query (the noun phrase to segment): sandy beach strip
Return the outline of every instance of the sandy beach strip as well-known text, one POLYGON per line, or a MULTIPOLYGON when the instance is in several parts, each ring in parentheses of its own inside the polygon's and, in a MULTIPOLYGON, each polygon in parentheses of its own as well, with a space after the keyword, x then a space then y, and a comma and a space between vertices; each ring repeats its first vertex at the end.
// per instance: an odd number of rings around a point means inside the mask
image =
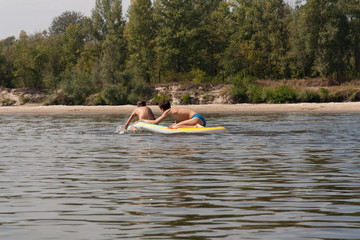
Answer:
MULTIPOLYGON (((173 105, 176 106, 187 107, 199 113, 206 114, 220 114, 255 113, 273 113, 296 112, 332 113, 360 113, 360 102, 345 102, 343 103, 309 103, 287 104, 222 104, 200 105, 173 105)), ((136 106, 132 105, 106 106, 72 106, 56 105, 52 106, 34 105, 23 105, 21 106, 0 107, 0 114, 69 114, 73 113, 114 114, 129 114, 134 110, 136 106)), ((158 106, 151 105, 151 109, 156 113, 160 113, 158 106)))

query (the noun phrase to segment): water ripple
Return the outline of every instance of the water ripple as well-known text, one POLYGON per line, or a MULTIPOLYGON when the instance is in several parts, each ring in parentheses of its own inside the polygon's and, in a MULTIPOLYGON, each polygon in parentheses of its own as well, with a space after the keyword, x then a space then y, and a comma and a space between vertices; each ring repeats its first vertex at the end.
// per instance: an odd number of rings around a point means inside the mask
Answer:
POLYGON ((122 134, 118 127, 128 116, 116 115, 2 115, 0 122, 0 174, 0 239, 218 239, 358 239, 360 219, 360 152, 358 141, 360 130, 353 127, 360 119, 358 114, 333 115, 329 114, 295 114, 288 114, 207 116, 209 123, 226 127, 230 134, 168 136, 148 133, 122 134))

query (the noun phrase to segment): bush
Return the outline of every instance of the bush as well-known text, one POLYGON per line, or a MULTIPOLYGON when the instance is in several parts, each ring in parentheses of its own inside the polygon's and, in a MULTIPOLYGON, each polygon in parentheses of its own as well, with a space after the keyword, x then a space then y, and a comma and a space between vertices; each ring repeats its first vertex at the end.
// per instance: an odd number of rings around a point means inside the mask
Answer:
POLYGON ((297 101, 297 95, 296 91, 292 88, 288 86, 279 86, 272 89, 268 88, 264 90, 263 95, 263 97, 264 101, 268 102, 277 103, 292 103, 297 101))
POLYGON ((352 101, 353 101, 354 97, 356 94, 357 93, 357 89, 349 88, 341 88, 333 91, 329 96, 329 100, 335 102, 352 101))
POLYGON ((275 88, 274 97, 275 97, 274 102, 277 103, 289 103, 296 102, 297 100, 297 94, 295 90, 288 86, 281 86, 275 88))
POLYGON ((319 89, 320 93, 320 99, 322 102, 326 102, 329 101, 329 90, 324 88, 321 88, 319 89))
POLYGON ((233 98, 236 102, 255 102, 259 101, 258 96, 259 98, 260 94, 261 89, 256 82, 254 78, 246 76, 241 75, 243 74, 237 74, 232 80, 231 78, 232 86, 230 90, 230 91, 233 98))
POLYGON ((247 93, 246 95, 247 89, 243 86, 233 86, 230 90, 232 97, 236 102, 248 102, 247 93))
POLYGON ((127 87, 126 87, 121 83, 117 83, 119 84, 109 84, 105 86, 101 94, 101 95, 104 100, 106 104, 111 105, 118 105, 125 104, 129 103, 128 100, 129 91, 127 87))
POLYGON ((321 98, 319 93, 315 91, 311 90, 305 90, 301 92, 299 96, 299 100, 302 102, 320 102, 321 98))
POLYGON ((45 105, 73 105, 73 99, 69 97, 63 93, 61 92, 56 93, 58 94, 54 94, 49 97, 45 103, 45 105))
POLYGON ((183 104, 187 104, 185 105, 191 104, 191 101, 192 99, 189 93, 186 93, 183 97, 182 95, 181 102, 183 104))
POLYGON ((86 100, 89 96, 95 92, 94 80, 91 75, 84 72, 72 71, 74 72, 63 74, 62 76, 61 87, 63 96, 62 99, 66 102, 60 104, 68 104, 73 105, 71 104, 79 105, 84 104, 86 100))
POLYGON ((112 105, 125 104, 136 104, 139 99, 146 99, 150 97, 152 92, 151 87, 146 81, 139 77, 134 77, 134 74, 127 72, 118 72, 116 75, 116 81, 113 83, 107 83, 101 92, 101 96, 103 100, 106 104, 112 105))
POLYGON ((344 96, 342 95, 338 92, 333 92, 335 93, 331 93, 329 96, 329 99, 327 100, 334 102, 340 102, 344 101, 344 96))
POLYGON ((206 73, 203 71, 199 69, 194 69, 192 70, 191 70, 190 74, 192 77, 192 82, 195 84, 200 84, 200 83, 205 81, 205 79, 206 73))
POLYGON ((209 101, 213 101, 215 97, 212 95, 207 94, 203 96, 203 102, 208 103, 209 101))
POLYGON ((143 80, 141 79, 135 79, 131 82, 130 87, 131 87, 130 94, 128 97, 128 102, 132 104, 136 104, 139 99, 148 99, 151 94, 152 91, 150 85, 143 80))
POLYGON ((263 88, 262 93, 262 101, 265 102, 269 103, 273 103, 274 95, 274 90, 271 88, 263 88))
POLYGON ((100 93, 96 93, 88 97, 85 103, 87 105, 105 105, 106 103, 101 94, 100 93))
POLYGON ((263 101, 262 96, 262 87, 261 87, 258 85, 250 85, 247 90, 246 94, 249 101, 250 102, 255 103, 259 103, 263 101))
POLYGON ((151 104, 155 104, 158 105, 161 101, 165 100, 169 100, 169 97, 164 95, 158 95, 156 94, 153 99, 152 98, 151 104))
POLYGON ((5 99, 0 99, 0 106, 11 106, 15 104, 16 102, 16 101, 9 98, 3 98, 5 99))
POLYGON ((356 91, 358 92, 354 92, 352 96, 350 97, 350 101, 360 101, 360 91, 356 91))

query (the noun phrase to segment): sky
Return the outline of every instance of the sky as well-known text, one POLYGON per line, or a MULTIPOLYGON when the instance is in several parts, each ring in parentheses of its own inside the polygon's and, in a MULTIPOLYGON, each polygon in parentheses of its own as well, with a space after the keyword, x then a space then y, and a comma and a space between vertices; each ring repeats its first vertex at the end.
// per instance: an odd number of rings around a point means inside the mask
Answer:
MULTIPOLYGON (((91 16, 91 11, 95 6, 96 0, 0 0, 0 40, 12 36, 18 38, 21 31, 24 30, 29 35, 46 30, 49 28, 52 22, 53 18, 60 16, 64 11, 73 11, 80 12, 86 16, 91 16)), ((123 0, 123 11, 126 12, 131 0, 123 0)))
MULTIPOLYGON (((11 36, 18 38, 21 31, 24 30, 29 35, 47 30, 51 25, 53 18, 60 16, 64 11, 76 11, 81 13, 86 16, 91 16, 91 11, 95 6, 96 0, 0 0, 0 40, 4 39, 11 36)), ((130 5, 130 0, 123 0, 123 12, 126 13, 129 5, 130 5)), ((291 3, 295 2, 295 0, 284 0, 291 3)))

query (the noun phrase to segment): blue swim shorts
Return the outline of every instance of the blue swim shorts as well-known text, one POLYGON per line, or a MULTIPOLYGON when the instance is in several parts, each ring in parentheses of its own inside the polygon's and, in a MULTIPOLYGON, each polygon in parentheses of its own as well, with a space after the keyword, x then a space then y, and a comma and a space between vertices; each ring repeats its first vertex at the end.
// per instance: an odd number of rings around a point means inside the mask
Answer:
POLYGON ((206 121, 204 117, 199 114, 194 114, 196 115, 192 116, 192 118, 196 117, 200 119, 201 119, 204 124, 204 128, 206 125, 206 121))

